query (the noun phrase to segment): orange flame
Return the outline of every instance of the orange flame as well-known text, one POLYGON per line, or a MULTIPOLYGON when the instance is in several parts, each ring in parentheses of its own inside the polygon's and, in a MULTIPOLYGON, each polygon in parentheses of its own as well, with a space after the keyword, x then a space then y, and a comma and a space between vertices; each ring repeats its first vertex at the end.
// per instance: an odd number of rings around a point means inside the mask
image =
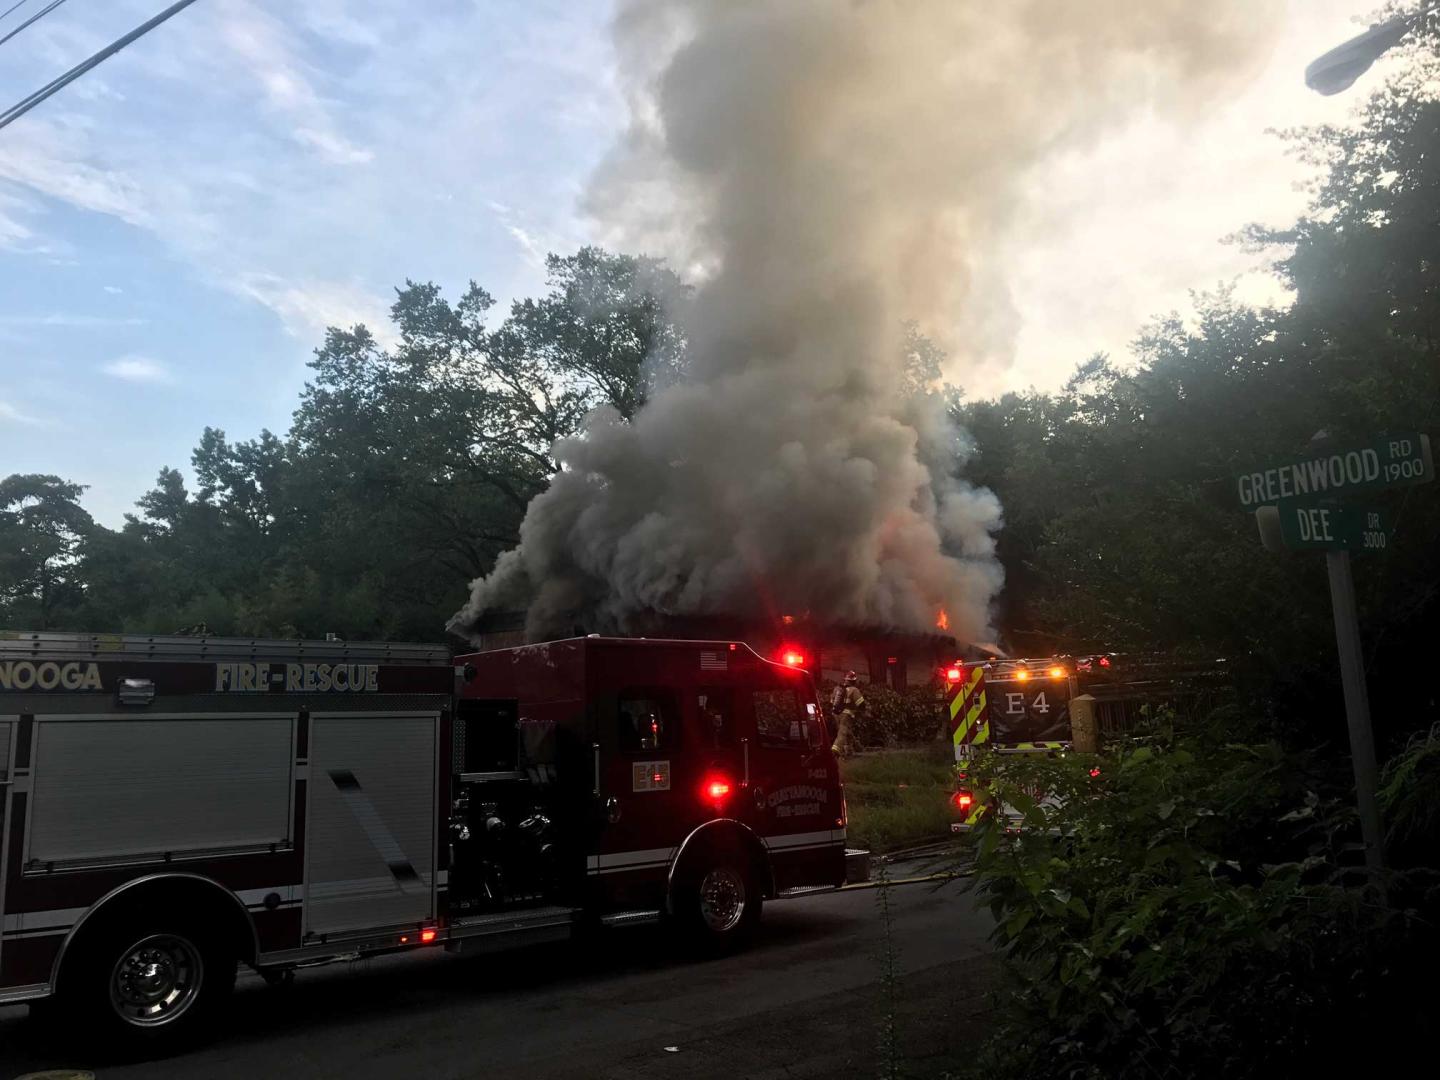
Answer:
POLYGON ((938 629, 943 630, 948 630, 950 626, 948 615, 942 606, 938 611, 935 624, 938 629))

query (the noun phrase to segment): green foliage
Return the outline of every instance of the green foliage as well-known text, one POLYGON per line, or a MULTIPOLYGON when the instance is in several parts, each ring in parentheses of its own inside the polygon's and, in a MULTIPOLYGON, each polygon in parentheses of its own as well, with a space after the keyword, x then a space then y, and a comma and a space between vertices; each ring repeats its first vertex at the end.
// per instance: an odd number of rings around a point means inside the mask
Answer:
POLYGON ((65 482, 56 476, 15 474, 0 480, 0 621, 18 622, 25 619, 40 630, 54 628, 67 610, 75 608, 84 593, 79 564, 85 541, 95 528, 90 516, 77 504, 84 486, 65 482))
POLYGON ((847 833, 851 844, 876 852, 885 852, 947 838, 954 812, 949 801, 954 789, 954 764, 947 747, 937 745, 917 750, 888 750, 859 754, 840 761, 849 818, 847 833))
POLYGON ((1437 861, 1436 852, 1440 850, 1440 723, 1423 733, 1414 736, 1405 749, 1386 765, 1379 793, 1383 819, 1388 827, 1388 855, 1398 866, 1433 864, 1437 861))
POLYGON ((876 749, 883 747, 910 746, 933 741, 941 734, 944 717, 943 703, 939 691, 931 685, 898 691, 879 685, 863 686, 866 705, 854 722, 852 733, 863 748, 876 749))
POLYGON ((1430 950, 1440 944, 1433 921, 1437 897, 1403 878, 1394 880, 1390 900, 1343 869, 1342 846, 1351 815, 1324 793, 1328 782, 1311 761, 1270 744, 1247 746, 1193 739, 1129 747, 1113 759, 996 757, 979 760, 972 773, 983 797, 1008 806, 1023 819, 1015 831, 996 815, 975 830, 976 888, 996 918, 995 938, 1011 957, 1018 1014, 996 1029, 976 1072, 990 1077, 1237 1076, 1294 1075, 1348 1059, 1356 1032, 1385 1030, 1391 1048, 1423 1022, 1430 950))

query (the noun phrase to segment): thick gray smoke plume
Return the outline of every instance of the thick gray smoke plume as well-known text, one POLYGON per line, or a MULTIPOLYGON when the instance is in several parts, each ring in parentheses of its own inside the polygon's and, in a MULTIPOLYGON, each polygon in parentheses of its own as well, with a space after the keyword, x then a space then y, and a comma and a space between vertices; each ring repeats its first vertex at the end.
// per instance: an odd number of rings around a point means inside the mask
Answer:
POLYGON ((566 629, 578 618, 592 628, 625 629, 650 613, 772 615, 782 612, 859 625, 930 629, 942 608, 961 639, 989 640, 989 608, 1003 580, 992 540, 1002 521, 996 497, 960 479, 965 454, 936 395, 916 394, 905 378, 902 339, 908 321, 949 350, 956 374, 984 395, 984 374, 1005 362, 1015 328, 1013 312, 992 262, 1006 229, 1053 154, 1079 146, 1141 109, 1199 110, 1253 65, 1269 42, 1274 3, 1239 0, 633 0, 621 3, 614 30, 632 112, 630 128, 593 181, 590 205, 618 247, 668 255, 699 284, 684 320, 690 343, 686 378, 659 391, 629 425, 602 411, 554 450, 564 469, 529 507, 518 546, 479 581, 453 625, 463 629, 486 611, 527 609, 532 637, 566 629))

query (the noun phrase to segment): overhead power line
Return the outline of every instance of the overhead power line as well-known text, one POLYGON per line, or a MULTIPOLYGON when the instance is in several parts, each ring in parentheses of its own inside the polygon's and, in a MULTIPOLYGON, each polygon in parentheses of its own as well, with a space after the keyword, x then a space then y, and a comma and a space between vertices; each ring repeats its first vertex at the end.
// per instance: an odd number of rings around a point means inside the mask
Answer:
MULTIPOLYGON (((52 2, 4 36, 0 38, 0 45, 4 44, 34 23, 38 21, 65 2, 65 0, 52 0, 52 2)), ((13 6, 10 10, 14 10, 13 6)), ((5 14, 9 14, 9 10, 5 14)))
POLYGON ((112 43, 0 114, 0 130, 36 106, 136 40, 195 2, 195 0, 180 0, 168 8, 112 43))
POLYGON ((17 2, 13 4, 2 13, 0 13, 0 20, 2 20, 17 9, 25 4, 29 0, 17 0, 17 2))

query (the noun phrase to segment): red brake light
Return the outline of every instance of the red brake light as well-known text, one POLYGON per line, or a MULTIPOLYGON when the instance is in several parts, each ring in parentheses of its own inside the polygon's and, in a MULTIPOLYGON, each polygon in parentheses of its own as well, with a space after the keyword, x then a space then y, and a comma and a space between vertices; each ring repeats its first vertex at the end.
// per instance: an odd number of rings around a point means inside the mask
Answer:
POLYGON ((436 937, 436 929, 422 929, 420 936, 421 943, 428 943, 434 941, 436 937))
POLYGON ((950 667, 945 672, 945 677, 948 682, 957 682, 961 680, 962 676, 962 670, 958 667, 950 667))

